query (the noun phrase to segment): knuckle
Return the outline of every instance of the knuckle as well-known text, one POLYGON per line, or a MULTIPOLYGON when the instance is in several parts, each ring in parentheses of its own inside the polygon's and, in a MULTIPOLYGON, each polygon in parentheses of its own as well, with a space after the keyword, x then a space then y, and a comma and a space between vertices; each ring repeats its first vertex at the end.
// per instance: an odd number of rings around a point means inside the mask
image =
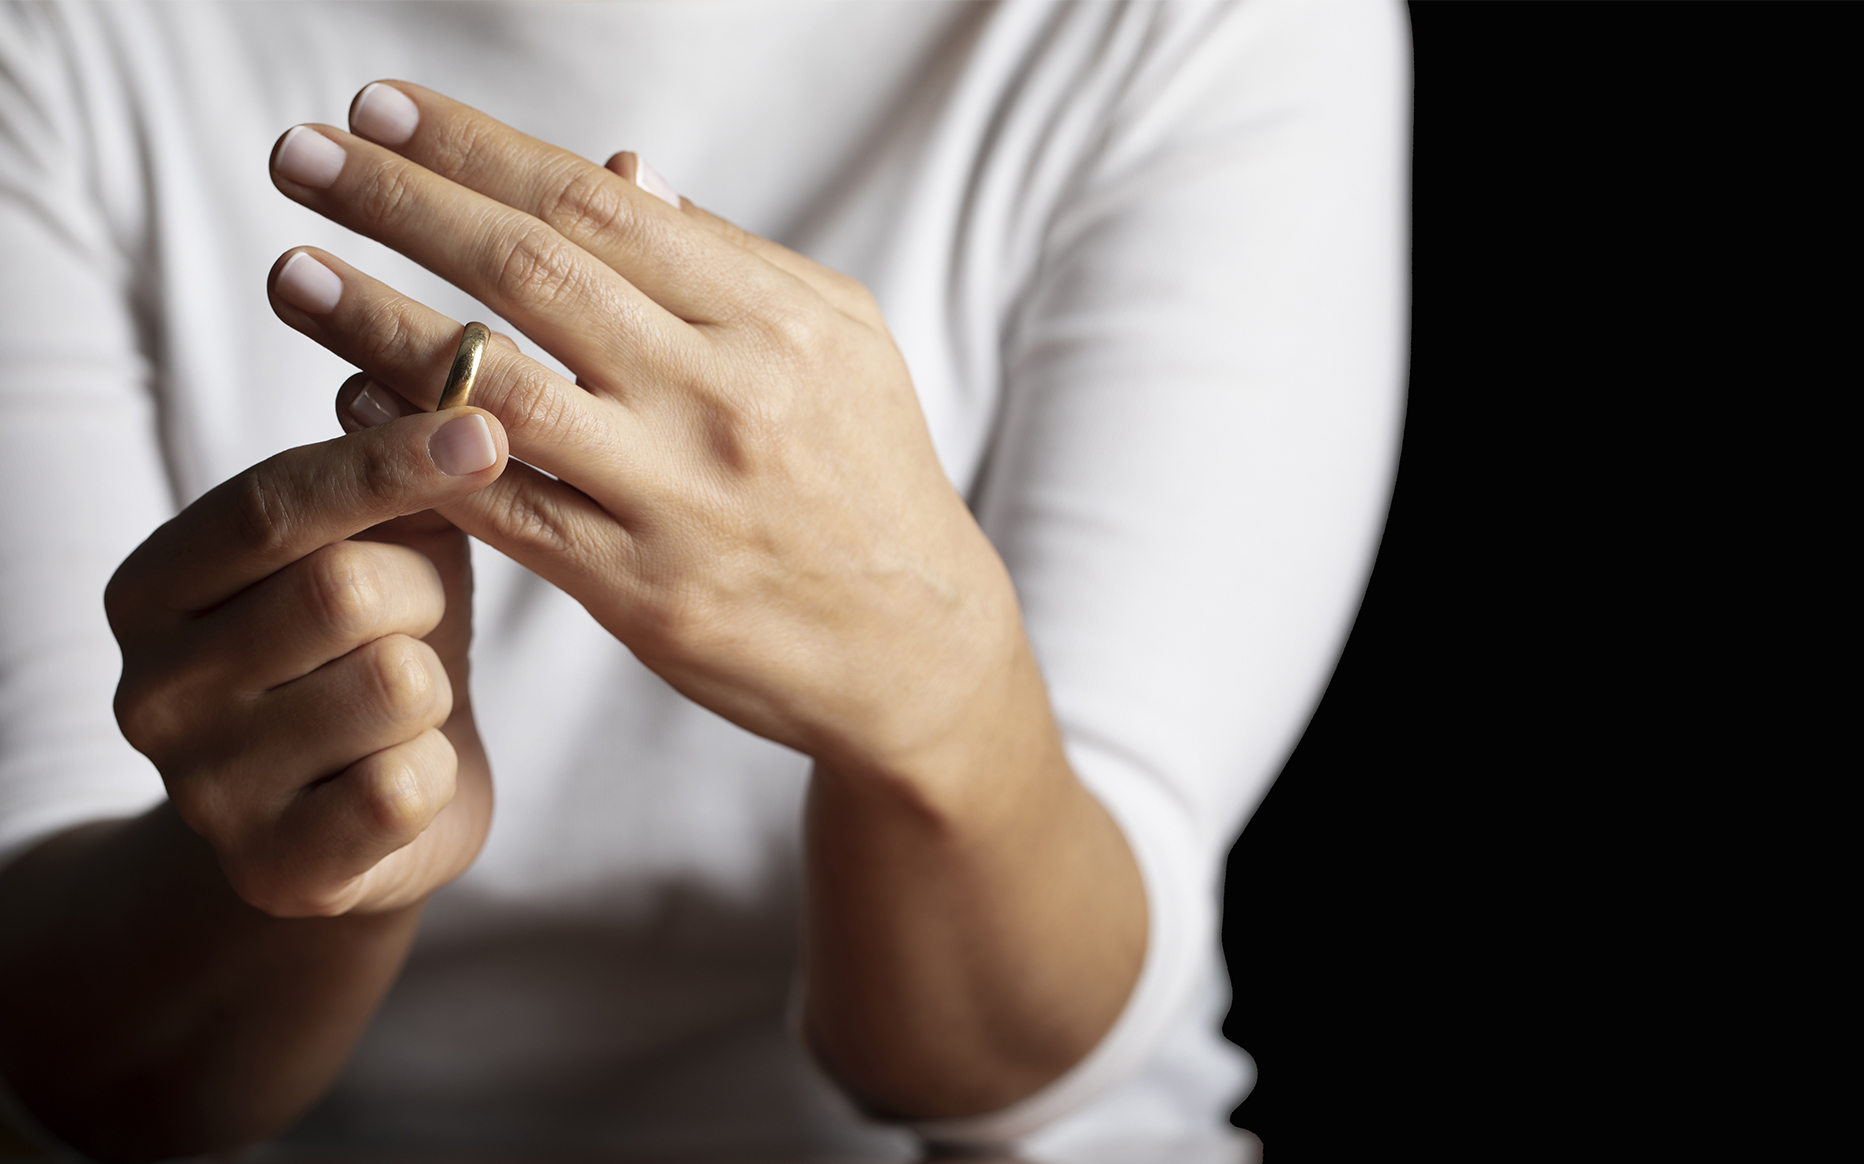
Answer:
POLYGON ((548 441, 569 436, 574 424, 568 402, 548 371, 526 360, 500 387, 493 411, 507 431, 508 437, 516 444, 537 435, 548 441))
POLYGON ((561 233, 570 238, 625 237, 638 231, 638 222, 627 199, 620 192, 617 181, 609 172, 579 165, 561 184, 547 211, 541 217, 561 233))
POLYGON ((467 185, 472 185, 472 179, 487 167, 488 148, 491 144, 488 127, 473 117, 448 119, 444 132, 437 135, 428 145, 427 169, 467 185))
POLYGON ((815 305, 802 305, 776 297, 766 297, 759 300, 754 309, 745 313, 742 321, 747 327, 746 339, 766 365, 781 369, 786 380, 807 375, 833 340, 833 334, 815 305))
POLYGON ((421 763, 401 750, 381 758, 371 766, 359 804, 362 827, 388 843, 405 844, 425 829, 441 806, 421 763))
POLYGON ((513 489, 501 492, 492 519, 503 534, 517 544, 542 555, 559 555, 574 552, 582 539, 574 515, 564 511, 554 500, 530 490, 513 489))
POLYGON ((149 674, 133 675, 127 668, 113 697, 113 711, 124 739, 166 774, 190 748, 196 728, 196 709, 201 700, 189 697, 174 674, 149 674))
POLYGON ((435 716, 444 721, 447 708, 442 707, 442 690, 428 663, 429 650, 417 641, 404 635, 390 635, 376 641, 369 653, 368 675, 373 702, 394 723, 414 723, 434 720, 435 716))
POLYGON ((385 442, 365 441, 346 444, 345 449, 353 459, 351 484, 358 496, 353 499, 360 502, 372 511, 400 511, 398 503, 402 498, 406 484, 406 470, 401 458, 401 447, 385 442))
POLYGON ((581 286, 584 278, 575 248, 542 222, 532 222, 519 228, 509 242, 494 281, 494 287, 507 301, 522 303, 537 309, 544 309, 573 295, 581 286))
POLYGON ((387 592, 384 581, 371 555, 358 543, 343 541, 324 547, 307 558, 306 598, 311 611, 334 636, 341 640, 361 639, 376 623, 387 592))
POLYGON ((354 332, 364 346, 364 355, 379 367, 395 369, 424 367, 423 349, 404 304, 397 296, 365 301, 358 310, 354 332))
POLYGON ((412 180, 412 170, 406 165, 389 164, 375 169, 357 192, 354 203, 355 212, 363 224, 377 230, 392 230, 406 219, 415 205, 417 196, 412 180))
POLYGON ((226 847, 230 839, 239 835, 244 816, 219 782, 209 778, 169 782, 168 794, 177 814, 186 825, 218 850, 226 847))
MULTIPOLYGON (((706 434, 709 450, 715 463, 743 476, 759 476, 781 461, 781 451, 786 439, 786 426, 781 415, 781 399, 752 397, 722 398, 711 400, 706 434)), ((773 389, 771 397, 779 396, 773 389)))
POLYGON ((179 735, 179 725, 171 707, 144 683, 134 683, 126 679, 118 687, 113 703, 116 720, 125 739, 139 752, 153 759, 166 754, 179 735))
POLYGON ((264 559, 277 558, 291 542, 294 528, 293 508, 287 504, 287 486, 267 469, 268 462, 247 470, 238 478, 229 515, 229 530, 236 542, 248 552, 264 559))
POLYGON ((687 651, 702 650, 717 637, 716 632, 719 625, 719 610, 706 588, 688 583, 660 588, 638 606, 641 630, 649 641, 664 649, 687 651))

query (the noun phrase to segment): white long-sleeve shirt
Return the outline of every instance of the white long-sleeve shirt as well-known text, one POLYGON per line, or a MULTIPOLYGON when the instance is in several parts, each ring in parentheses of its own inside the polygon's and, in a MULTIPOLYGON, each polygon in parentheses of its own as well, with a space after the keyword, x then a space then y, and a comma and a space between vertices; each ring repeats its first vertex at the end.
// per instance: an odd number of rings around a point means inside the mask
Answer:
MULTIPOLYGON (((414 264, 287 201, 268 181, 270 144, 295 121, 341 122, 354 91, 383 76, 425 83, 591 159, 633 148, 695 202, 861 279, 873 290, 906 357, 944 466, 1009 566, 1075 770, 1123 828, 1145 879, 1151 918, 1145 967, 1121 1018, 1086 1061, 1006 1112, 917 1129, 954 1142, 1021 1139, 1034 1155, 1105 1136, 1182 1136, 1221 1126, 1254 1070, 1216 1031, 1229 995, 1215 945, 1222 860, 1316 703, 1360 595, 1388 496, 1403 400, 1408 44, 1395 6, 1343 2, 879 3, 749 1, 607 6, 224 4, 17 6, 0 10, 0 833, 0 862, 63 827, 144 810, 164 795, 158 774, 120 738, 110 707, 120 661, 100 604, 111 571, 155 527, 212 485, 278 450, 335 435, 331 395, 350 369, 272 317, 263 289, 272 260, 292 245, 318 244, 456 319, 497 317, 414 264)), ((814 1070, 785 1023, 797 965, 800 812, 808 759, 740 730, 672 692, 567 596, 478 544, 474 700, 497 786, 497 814, 479 862, 432 900, 411 960, 331 1095, 292 1136, 308 1142, 807 1150, 903 1147, 907 1133, 861 1120, 814 1070)))

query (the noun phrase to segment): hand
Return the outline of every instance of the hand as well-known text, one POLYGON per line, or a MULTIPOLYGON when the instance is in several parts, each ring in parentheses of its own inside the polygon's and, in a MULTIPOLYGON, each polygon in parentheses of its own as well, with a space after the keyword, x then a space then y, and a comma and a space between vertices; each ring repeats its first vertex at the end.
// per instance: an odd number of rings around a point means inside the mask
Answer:
POLYGON ((466 696, 472 580, 465 536, 429 508, 457 501, 497 478, 506 458, 501 426, 474 409, 413 416, 333 441, 283 452, 207 493, 156 532, 123 563, 106 591, 106 608, 125 657, 116 710, 126 737, 158 766, 179 817, 214 848, 229 883, 247 903, 280 918, 383 911, 416 903, 469 866, 483 842, 491 814, 491 779, 466 696))
MULTIPOLYGON (((952 755, 953 741, 1000 710, 1013 673, 1032 670, 1008 573, 941 470, 903 361, 870 295, 856 282, 685 204, 677 210, 625 178, 634 159, 620 154, 605 169, 532 139, 439 94, 397 81, 360 94, 351 121, 376 141, 328 127, 297 127, 280 140, 272 167, 279 190, 324 215, 416 259, 506 317, 576 373, 574 384, 509 348, 488 350, 473 399, 504 422, 515 455, 552 477, 517 464, 495 485, 442 506, 448 518, 566 590, 650 667, 689 697, 748 729, 844 769, 938 781, 975 767, 952 755)), ((461 326, 319 250, 330 293, 304 294, 275 280, 272 299, 279 316, 421 408, 433 406, 461 326)))
MULTIPOLYGON (((1027 1095, 1080 1060, 1113 1023, 1139 974, 1148 938, 1144 885, 1118 826, 1071 772, 1005 567, 942 472, 903 361, 871 297, 857 283, 680 201, 678 209, 638 186, 629 154, 598 168, 425 89, 399 82, 365 88, 351 111, 358 133, 300 125, 273 152, 274 183, 289 197, 418 261, 497 311, 573 370, 574 384, 506 346, 488 348, 472 398, 504 423, 517 463, 491 486, 440 506, 447 518, 566 590, 651 668, 700 705, 816 759, 805 820, 807 1039, 841 1080, 877 1110, 936 1117, 994 1110, 1027 1095)), ((406 399, 394 412, 434 406, 462 327, 323 252, 291 251, 271 284, 275 312, 406 399)))

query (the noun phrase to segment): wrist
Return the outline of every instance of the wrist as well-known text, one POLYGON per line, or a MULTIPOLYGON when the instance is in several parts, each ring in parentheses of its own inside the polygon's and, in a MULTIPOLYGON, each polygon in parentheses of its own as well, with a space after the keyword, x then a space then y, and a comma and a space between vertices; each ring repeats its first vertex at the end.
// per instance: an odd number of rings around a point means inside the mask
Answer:
POLYGON ((938 831, 989 829, 1024 814, 1074 784, 1038 666, 1017 621, 986 655, 979 651, 970 658, 986 663, 935 699, 918 701, 909 720, 878 743, 872 735, 858 745, 817 754, 814 775, 824 794, 842 796, 914 817, 938 831))

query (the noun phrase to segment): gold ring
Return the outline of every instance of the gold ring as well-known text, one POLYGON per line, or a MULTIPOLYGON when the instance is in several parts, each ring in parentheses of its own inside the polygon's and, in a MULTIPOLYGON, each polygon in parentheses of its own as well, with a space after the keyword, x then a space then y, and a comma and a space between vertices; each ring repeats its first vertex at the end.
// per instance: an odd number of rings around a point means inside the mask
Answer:
POLYGON ((487 346, 491 338, 489 330, 484 324, 474 321, 466 325, 439 400, 436 411, 467 405, 487 346))

